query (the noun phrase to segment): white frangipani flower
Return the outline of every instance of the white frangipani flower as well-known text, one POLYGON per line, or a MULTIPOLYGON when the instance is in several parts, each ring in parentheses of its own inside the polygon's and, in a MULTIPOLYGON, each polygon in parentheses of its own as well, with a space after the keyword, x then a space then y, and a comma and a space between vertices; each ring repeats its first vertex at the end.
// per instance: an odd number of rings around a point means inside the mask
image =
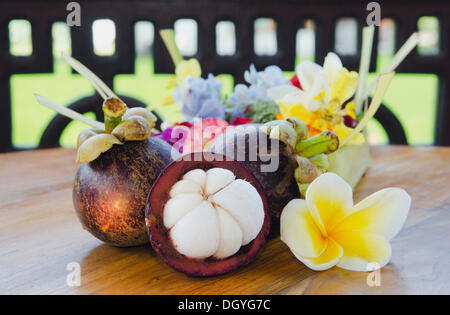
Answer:
POLYGON ((288 245, 293 254, 308 267, 314 270, 325 270, 337 266, 344 269, 355 271, 368 271, 368 265, 373 267, 374 263, 380 268, 384 267, 389 261, 391 257, 391 248, 389 241, 399 233, 408 215, 411 203, 411 199, 405 190, 398 188, 389 188, 383 189, 369 196, 357 204, 353 206, 352 189, 342 178, 333 173, 325 173, 316 178, 309 187, 306 193, 306 200, 296 199, 289 202, 283 210, 280 220, 280 228, 281 240, 288 245))

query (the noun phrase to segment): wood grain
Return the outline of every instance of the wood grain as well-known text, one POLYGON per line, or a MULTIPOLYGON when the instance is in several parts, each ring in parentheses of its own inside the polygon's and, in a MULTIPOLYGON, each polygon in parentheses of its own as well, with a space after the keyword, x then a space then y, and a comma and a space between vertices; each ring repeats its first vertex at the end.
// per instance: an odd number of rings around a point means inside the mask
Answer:
POLYGON ((72 183, 77 167, 74 161, 75 151, 67 149, 58 149, 2 154, 0 160, 0 294, 22 293, 55 294, 357 294, 450 294, 450 148, 389 146, 372 148, 374 164, 356 189, 355 200, 360 200, 371 193, 384 187, 395 186, 405 188, 413 198, 412 208, 403 231, 392 241, 393 255, 391 262, 381 272, 381 287, 369 287, 366 283, 367 273, 350 272, 336 268, 323 272, 313 272, 295 259, 286 246, 278 239, 270 241, 262 253, 248 266, 223 276, 204 279, 189 277, 173 270, 162 262, 148 246, 124 249, 104 245, 82 229, 73 210, 71 194, 72 183), (78 262, 81 266, 81 287, 66 286, 67 263, 78 262))

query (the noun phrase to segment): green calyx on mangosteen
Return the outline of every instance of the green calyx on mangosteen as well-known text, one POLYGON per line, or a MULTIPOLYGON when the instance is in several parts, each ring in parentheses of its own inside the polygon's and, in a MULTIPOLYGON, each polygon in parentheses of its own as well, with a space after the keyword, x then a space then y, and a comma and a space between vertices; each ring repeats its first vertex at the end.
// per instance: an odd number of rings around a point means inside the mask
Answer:
POLYGON ((193 276, 209 276, 223 274, 251 262, 262 249, 270 229, 270 218, 267 201, 263 189, 258 181, 244 165, 220 155, 207 152, 199 152, 186 155, 174 162, 165 169, 154 184, 149 195, 146 213, 146 223, 151 244, 154 249, 167 264, 180 271, 193 276))
POLYGON ((105 117, 105 130, 89 129, 83 131, 79 134, 77 144, 78 149, 77 158, 77 163, 85 163, 93 161, 100 156, 100 154, 110 149, 115 144, 121 144, 127 141, 143 141, 149 139, 156 121, 156 117, 151 112, 144 108, 133 108, 129 109, 123 101, 116 97, 110 97, 105 100, 103 104, 103 109, 105 117))

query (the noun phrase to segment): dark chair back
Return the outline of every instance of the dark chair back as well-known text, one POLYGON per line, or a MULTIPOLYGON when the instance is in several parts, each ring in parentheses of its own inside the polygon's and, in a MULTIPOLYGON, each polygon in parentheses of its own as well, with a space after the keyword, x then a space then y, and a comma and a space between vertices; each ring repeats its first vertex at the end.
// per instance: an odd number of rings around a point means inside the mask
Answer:
MULTIPOLYGON (((198 48, 196 56, 200 61, 205 73, 228 73, 234 76, 236 82, 242 82, 244 72, 252 62, 259 69, 271 64, 276 64, 286 71, 294 71, 296 33, 307 19, 313 19, 316 25, 315 60, 322 61, 328 52, 334 50, 336 21, 340 17, 354 17, 361 29, 366 23, 368 1, 345 0, 304 1, 284 0, 273 1, 265 0, 154 0, 150 1, 136 0, 121 1, 115 0, 80 1, 82 27, 71 27, 72 55, 97 73, 110 87, 116 74, 134 74, 135 47, 134 42, 134 24, 138 21, 151 21, 154 25, 156 34, 161 29, 173 27, 174 22, 180 18, 192 18, 198 22, 198 48), (254 22, 257 17, 271 17, 277 22, 277 53, 272 56, 257 56, 253 50, 254 22), (97 56, 93 51, 91 23, 100 18, 108 18, 114 21, 116 26, 116 53, 112 56, 97 56), (216 53, 216 23, 223 20, 234 21, 236 33, 236 53, 232 56, 221 56, 216 53)), ((53 73, 51 30, 52 23, 66 20, 66 6, 68 2, 52 0, 4 0, 0 4, 0 98, 2 113, 0 117, 0 152, 15 150, 11 141, 11 116, 10 75, 21 73, 53 73), (33 55, 27 57, 18 57, 9 55, 8 21, 18 18, 28 19, 32 26, 33 55)), ((431 56, 423 56, 414 51, 398 68, 398 72, 409 73, 435 73, 440 79, 435 144, 450 145, 450 84, 450 58, 448 50, 449 36, 448 18, 450 13, 450 2, 443 0, 398 0, 381 3, 382 17, 392 17, 397 23, 396 45, 397 49, 417 28, 417 19, 424 15, 438 16, 441 26, 441 48, 439 54, 431 56)), ((375 116, 387 131, 391 143, 407 144, 405 134, 399 121, 385 106, 375 116)), ((173 73, 174 67, 160 38, 156 35, 153 55, 156 73, 173 73)), ((61 122, 51 124, 44 134, 44 140, 50 135, 58 139, 63 126, 60 118, 55 118, 61 122)), ((344 64, 350 69, 357 70, 361 56, 341 56, 344 64)), ((86 101, 74 102, 84 108, 74 108, 83 111, 95 111, 96 101, 89 110, 86 101)), ((377 58, 377 42, 375 40, 370 71, 374 71, 377 58)), ((41 141, 41 145, 49 146, 49 141, 41 141)))

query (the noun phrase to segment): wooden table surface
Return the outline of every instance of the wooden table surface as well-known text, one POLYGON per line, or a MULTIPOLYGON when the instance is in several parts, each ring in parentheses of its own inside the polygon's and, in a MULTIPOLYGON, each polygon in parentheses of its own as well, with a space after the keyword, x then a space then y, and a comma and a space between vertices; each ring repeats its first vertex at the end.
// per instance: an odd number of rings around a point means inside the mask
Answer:
POLYGON ((403 230, 392 242, 393 254, 390 264, 381 270, 381 286, 367 286, 367 274, 347 271, 336 268, 323 272, 314 272, 295 259, 288 249, 278 238, 270 241, 260 255, 249 265, 227 275, 209 278, 192 278, 175 271, 163 263, 149 246, 124 249, 104 245, 81 228, 73 209, 71 192, 73 179, 77 168, 74 149, 58 149, 0 154, 0 293, 5 294, 120 294, 397 294, 450 294, 450 148, 383 146, 372 149, 373 165, 356 189, 355 202, 360 200, 371 193, 384 187, 397 186, 406 189, 412 197, 412 208, 403 230), (81 265, 81 286, 74 287, 66 285, 67 265, 73 261, 81 265))

